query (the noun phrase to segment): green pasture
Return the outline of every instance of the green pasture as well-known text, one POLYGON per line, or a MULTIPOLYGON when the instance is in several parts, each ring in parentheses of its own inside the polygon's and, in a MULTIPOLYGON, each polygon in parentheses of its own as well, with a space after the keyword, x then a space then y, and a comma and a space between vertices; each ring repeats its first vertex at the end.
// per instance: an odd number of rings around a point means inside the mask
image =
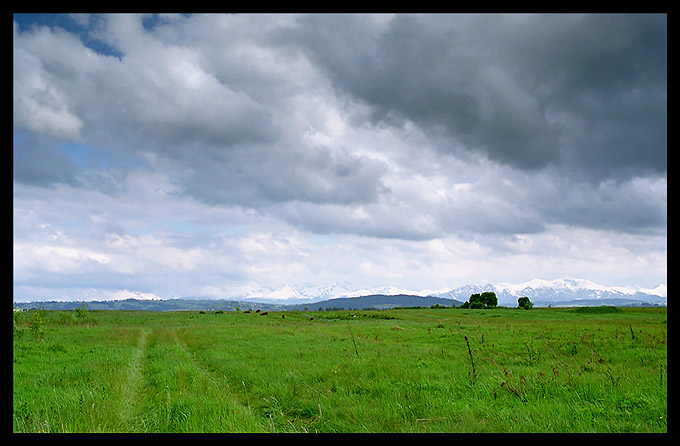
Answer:
POLYGON ((13 313, 13 432, 313 432, 667 432, 667 308, 536 308, 529 310, 502 308, 480 310, 452 308, 357 311, 240 313, 226 312, 70 311, 34 311, 13 313))

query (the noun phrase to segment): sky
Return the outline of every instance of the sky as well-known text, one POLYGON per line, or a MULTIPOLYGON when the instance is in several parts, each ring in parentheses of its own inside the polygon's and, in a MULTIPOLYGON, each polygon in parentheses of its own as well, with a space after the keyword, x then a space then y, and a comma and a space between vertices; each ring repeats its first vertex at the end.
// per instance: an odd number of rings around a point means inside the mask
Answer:
POLYGON ((392 286, 409 290, 446 289, 472 284, 580 278, 608 286, 652 288, 667 283, 667 16, 663 14, 211 14, 183 15, 14 14, 13 25, 13 301, 199 297, 229 298, 254 289, 342 284, 357 288, 392 286))

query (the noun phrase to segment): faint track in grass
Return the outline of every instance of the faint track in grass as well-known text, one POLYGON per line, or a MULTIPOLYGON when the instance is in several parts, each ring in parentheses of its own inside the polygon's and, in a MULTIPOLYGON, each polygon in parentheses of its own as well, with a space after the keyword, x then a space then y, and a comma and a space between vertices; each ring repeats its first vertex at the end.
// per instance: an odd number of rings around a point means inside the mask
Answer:
POLYGON ((121 415, 122 422, 127 431, 144 431, 143 421, 138 416, 140 404, 141 404, 139 395, 142 388, 143 362, 147 352, 149 329, 141 329, 138 342, 128 368, 127 379, 123 392, 121 415))
POLYGON ((222 384, 222 379, 225 376, 220 376, 217 371, 208 366, 198 358, 195 355, 190 349, 185 342, 180 339, 175 329, 171 329, 170 332, 172 339, 182 353, 190 362, 193 368, 209 382, 216 390, 220 388, 222 384))
POLYGON ((232 393, 226 381, 226 377, 196 357, 186 343, 181 340, 177 333, 176 329, 170 329, 169 331, 173 341, 182 353, 188 360, 191 365, 203 379, 199 379, 205 384, 204 392, 215 392, 215 394, 220 395, 219 399, 224 403, 224 407, 230 415, 223 420, 223 424, 226 432, 234 431, 255 432, 263 432, 267 431, 262 422, 258 417, 254 415, 249 405, 241 403, 237 396, 232 393))

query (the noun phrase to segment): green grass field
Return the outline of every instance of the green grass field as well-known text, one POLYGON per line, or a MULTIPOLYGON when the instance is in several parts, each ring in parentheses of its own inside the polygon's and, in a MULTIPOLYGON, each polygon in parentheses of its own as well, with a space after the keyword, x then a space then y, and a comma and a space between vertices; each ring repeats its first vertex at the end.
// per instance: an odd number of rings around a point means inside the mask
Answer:
POLYGON ((14 314, 13 357, 13 432, 565 432, 667 432, 667 308, 609 308, 574 309, 559 308, 465 310, 448 308, 369 311, 244 313, 218 312, 33 311, 14 314))

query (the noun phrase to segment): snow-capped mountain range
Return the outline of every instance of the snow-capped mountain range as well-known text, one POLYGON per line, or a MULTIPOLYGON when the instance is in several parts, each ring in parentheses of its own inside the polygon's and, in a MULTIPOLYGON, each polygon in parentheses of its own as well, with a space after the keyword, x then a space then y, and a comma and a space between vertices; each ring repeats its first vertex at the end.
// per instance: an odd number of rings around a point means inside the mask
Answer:
POLYGON ((273 303, 309 303, 344 297, 355 297, 380 294, 385 295, 396 295, 403 294, 421 296, 432 296, 453 299, 462 302, 468 300, 471 294, 492 291, 496 293, 500 305, 516 305, 518 297, 527 295, 536 305, 565 304, 572 301, 598 300, 604 302, 620 300, 666 305, 667 299, 667 287, 664 283, 652 289, 603 286, 584 279, 565 278, 554 280, 535 279, 527 282, 516 284, 505 283, 478 285, 466 285, 452 289, 430 290, 415 290, 403 289, 390 286, 374 288, 356 288, 347 282, 341 282, 326 286, 317 286, 308 282, 297 286, 286 285, 277 288, 249 287, 231 290, 230 298, 234 299, 273 303))
POLYGON ((654 304, 667 305, 667 286, 662 284, 653 289, 618 287, 608 287, 583 279, 559 279, 550 281, 546 280, 536 279, 518 284, 500 283, 495 285, 489 284, 483 286, 471 285, 462 287, 443 293, 437 294, 438 297, 447 297, 459 300, 467 300, 472 293, 479 293, 485 291, 494 291, 498 297, 499 305, 515 305, 519 296, 528 296, 534 304, 543 305, 554 304, 567 305, 571 302, 576 303, 580 301, 597 301, 614 303, 614 301, 635 301, 654 304))
POLYGON ((447 292, 451 289, 437 290, 418 290, 402 289, 390 286, 372 288, 356 287, 347 282, 338 282, 330 285, 320 286, 308 282, 296 286, 284 285, 276 288, 247 285, 242 287, 225 290, 229 299, 240 300, 249 300, 270 303, 283 303, 290 304, 322 301, 337 298, 348 298, 379 294, 384 295, 393 295, 404 294, 422 296, 429 296, 447 292))

